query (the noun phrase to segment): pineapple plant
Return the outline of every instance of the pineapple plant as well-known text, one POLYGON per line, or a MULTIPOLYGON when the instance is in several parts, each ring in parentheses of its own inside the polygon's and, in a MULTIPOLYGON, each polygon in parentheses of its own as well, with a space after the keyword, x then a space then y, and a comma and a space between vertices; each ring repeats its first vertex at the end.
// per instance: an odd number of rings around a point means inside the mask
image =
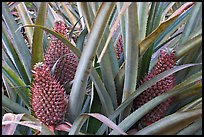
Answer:
POLYGON ((112 135, 202 135, 202 36, 202 2, 197 2, 2 2, 2 134, 9 135, 112 135))

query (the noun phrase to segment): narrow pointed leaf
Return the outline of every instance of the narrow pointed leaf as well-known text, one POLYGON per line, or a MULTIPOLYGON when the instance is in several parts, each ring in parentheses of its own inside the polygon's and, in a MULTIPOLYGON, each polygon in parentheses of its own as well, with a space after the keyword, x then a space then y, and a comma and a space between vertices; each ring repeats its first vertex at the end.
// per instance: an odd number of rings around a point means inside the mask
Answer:
POLYGON ((196 26, 195 27, 194 22, 196 22, 197 16, 201 12, 202 8, 202 3, 200 2, 196 2, 193 6, 188 20, 185 26, 183 33, 179 42, 179 45, 186 43, 184 42, 188 40, 190 35, 196 26))
POLYGON ((81 11, 84 18, 83 18, 85 21, 86 27, 89 33, 91 30, 91 25, 93 20, 92 16, 93 17, 90 13, 88 6, 89 6, 88 3, 89 2, 80 2, 79 5, 81 11))
POLYGON ((200 119, 194 122, 190 125, 186 127, 177 133, 176 135, 193 135, 193 133, 195 133, 198 129, 202 129, 202 119, 200 119))
POLYGON ((178 112, 168 116, 162 119, 147 127, 137 132, 136 135, 158 135, 158 134, 162 135, 167 135, 174 134, 184 127, 185 127, 190 124, 197 119, 201 118, 202 116, 202 110, 200 109, 196 109, 194 110, 183 112, 178 112), (168 129, 170 128, 171 130, 168 129), (172 122, 169 122, 170 121, 172 122))
POLYGON ((16 75, 11 69, 3 65, 2 68, 2 72, 15 86, 19 86, 23 88, 21 88, 16 90, 18 95, 19 95, 27 107, 30 108, 30 101, 29 103, 30 97, 30 90, 26 87, 27 85, 17 76, 16 75))
POLYGON ((6 3, 7 2, 3 2, 2 5, 2 12, 3 18, 7 24, 7 25, 9 28, 9 30, 11 34, 12 39, 14 43, 14 47, 19 57, 22 62, 23 66, 24 65, 27 75, 30 81, 31 79, 31 55, 27 46, 24 41, 24 39, 20 31, 18 29, 17 33, 16 31, 18 28, 18 27, 15 21, 13 16, 12 16, 6 3))
POLYGON ((118 127, 117 125, 106 117, 101 114, 95 113, 89 113, 85 114, 87 113, 83 114, 78 118, 75 121, 72 126, 70 130, 69 135, 77 135, 79 132, 84 123, 90 116, 95 118, 107 125, 107 126, 111 128, 117 132, 118 132, 123 135, 128 135, 125 133, 119 128, 118 127))
MULTIPOLYGON (((43 60, 43 41, 42 43, 43 39, 43 30, 38 28, 34 28, 33 44, 32 45, 32 69, 34 65, 38 62, 42 62, 43 60)), ((47 10, 47 3, 45 2, 41 2, 36 21, 36 23, 34 24, 43 26, 45 25, 47 10)))
POLYGON ((50 29, 49 29, 46 27, 39 25, 25 25, 22 27, 35 27, 40 28, 44 30, 53 35, 60 40, 69 47, 69 49, 73 51, 77 56, 78 57, 82 56, 81 55, 81 54, 80 50, 73 45, 67 38, 60 34, 50 29))
POLYGON ((148 9, 149 3, 147 2, 138 2, 138 21, 139 31, 140 37, 139 41, 141 41, 145 38, 146 34, 147 23, 148 15, 148 9))
POLYGON ((107 24, 111 12, 114 6, 114 3, 103 3, 100 7, 98 14, 97 14, 91 30, 89 38, 87 43, 87 47, 84 49, 78 65, 78 68, 75 75, 74 82, 70 95, 70 104, 68 110, 70 114, 70 118, 72 122, 81 112, 82 105, 84 98, 86 87, 87 82, 89 74, 91 70, 92 62, 94 58, 95 53, 97 49, 97 47, 101 39, 102 34, 103 36, 104 29, 107 24))
POLYGON ((17 113, 25 113, 30 114, 30 112, 26 109, 20 105, 10 100, 9 98, 2 94, 2 107, 4 107, 8 108, 14 112, 17 113))
MULTIPOLYGON (((126 12, 126 35, 126 42, 125 61, 125 76, 123 92, 122 102, 127 99, 130 95, 130 94, 134 92, 136 87, 137 79, 138 62, 139 58, 139 37, 140 39, 139 33, 138 22, 137 3, 132 3, 128 8, 126 12)), ((122 113, 121 117, 122 119, 127 116, 130 112, 131 106, 129 106, 129 107, 125 109, 124 113, 122 113)))
POLYGON ((69 19, 71 22, 73 26, 75 23, 77 28, 79 28, 79 24, 77 24, 76 23, 78 22, 76 18, 65 4, 64 2, 60 2, 60 3, 66 14, 69 18, 69 19))
POLYGON ((17 70, 19 74, 23 80, 26 84, 30 84, 30 81, 25 69, 25 68, 15 48, 14 49, 14 44, 9 37, 8 32, 4 29, 6 29, 4 25, 5 24, 1 24, 3 25, 2 30, 2 45, 5 49, 7 53, 9 56, 10 59, 11 57, 12 62, 15 66, 15 67, 17 70))
MULTIPOLYGON (((22 22, 24 25, 27 24, 33 24, 33 23, 29 14, 27 13, 29 13, 27 8, 24 2, 19 3, 16 7, 16 8, 21 18, 22 22)), ((31 28, 25 28, 25 31, 28 38, 29 44, 32 44, 33 36, 33 29, 31 28)))
POLYGON ((183 56, 189 53, 191 53, 191 51, 195 49, 202 44, 202 34, 199 35, 189 40, 183 44, 183 45, 176 48, 176 53, 175 55, 177 59, 179 59, 183 56))
POLYGON ((92 68, 92 74, 91 77, 92 79, 95 84, 96 89, 102 104, 103 109, 105 110, 105 114, 108 116, 112 113, 113 113, 114 110, 112 101, 111 100, 110 96, 107 91, 103 85, 102 81, 100 80, 99 76, 98 76, 96 71, 95 70, 94 72, 92 68))
MULTIPOLYGON (((101 68, 103 82, 107 90, 111 97, 114 108, 118 107, 117 106, 116 96, 116 92, 114 80, 114 76, 119 69, 119 67, 116 55, 115 54, 113 43, 111 40, 108 46, 107 53, 106 51, 100 63, 100 70, 101 68)), ((107 38, 109 33, 108 26, 107 26, 105 30, 104 34, 99 45, 98 49, 96 53, 97 57, 99 57, 100 53, 101 53, 105 43, 105 41, 107 38)))
POLYGON ((160 34, 161 33, 177 18, 177 16, 174 17, 168 20, 163 22, 150 34, 139 44, 140 48, 140 55, 143 55, 145 52, 154 41, 160 34))

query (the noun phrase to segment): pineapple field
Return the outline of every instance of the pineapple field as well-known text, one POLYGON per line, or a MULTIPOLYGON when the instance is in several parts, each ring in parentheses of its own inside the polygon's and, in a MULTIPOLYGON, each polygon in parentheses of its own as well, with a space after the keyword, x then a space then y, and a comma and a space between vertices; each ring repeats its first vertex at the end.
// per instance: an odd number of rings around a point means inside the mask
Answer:
POLYGON ((202 135, 202 2, 2 2, 2 135, 202 135))

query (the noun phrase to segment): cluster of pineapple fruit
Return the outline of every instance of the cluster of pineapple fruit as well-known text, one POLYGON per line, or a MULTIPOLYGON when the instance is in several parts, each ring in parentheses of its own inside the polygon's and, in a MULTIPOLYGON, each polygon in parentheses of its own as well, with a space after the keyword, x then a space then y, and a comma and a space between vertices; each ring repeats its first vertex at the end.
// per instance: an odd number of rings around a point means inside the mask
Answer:
MULTIPOLYGON (((68 95, 64 94, 66 93, 65 88, 70 86, 70 82, 73 81, 76 70, 78 64, 77 57, 67 46, 54 36, 52 36, 50 44, 44 56, 44 63, 37 63, 34 67, 33 74, 34 78, 31 90, 32 90, 32 107, 35 114, 38 119, 48 126, 55 126, 59 124, 63 121, 63 117, 65 113, 65 109, 68 102, 68 95), (53 67, 55 67, 53 74, 52 71, 53 67)), ((172 74, 156 83, 151 87, 144 91, 134 100, 133 105, 133 109, 137 109, 155 97, 163 93, 172 88, 174 83, 174 78, 172 74)), ((175 64, 175 52, 168 53, 161 49, 159 58, 157 63, 150 72, 150 73, 141 80, 140 85, 166 70, 171 69, 175 64)), ((143 125, 149 125, 162 118, 163 117, 171 102, 171 97, 169 99, 162 103, 156 107, 143 117, 140 121, 143 125)), ((55 22, 54 31, 58 32, 67 37, 67 28, 64 22, 60 21, 55 22)), ((123 51, 123 47, 122 36, 120 35, 119 39, 115 48, 116 53, 118 61, 123 51)))
MULTIPOLYGON (((32 107, 35 114, 38 119, 48 126, 54 126, 62 122, 66 107, 67 103, 68 96, 65 91, 65 87, 69 87, 74 77, 76 70, 78 64, 77 57, 67 46, 54 36, 52 36, 51 39, 50 44, 44 56, 44 63, 37 63, 34 67, 33 73, 34 78, 32 88, 32 107), (53 71, 50 70, 55 70, 53 71)), ((67 38, 67 28, 65 23, 61 21, 55 21, 54 31, 61 34, 67 38)))

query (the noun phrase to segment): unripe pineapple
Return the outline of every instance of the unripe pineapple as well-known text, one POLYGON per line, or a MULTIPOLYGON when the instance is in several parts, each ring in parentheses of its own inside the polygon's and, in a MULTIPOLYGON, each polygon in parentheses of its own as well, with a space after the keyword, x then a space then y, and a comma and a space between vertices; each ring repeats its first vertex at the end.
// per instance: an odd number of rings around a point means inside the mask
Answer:
MULTIPOLYGON (((58 59, 59 59, 55 68, 54 75, 59 82, 65 87, 68 83, 69 86, 69 82, 73 80, 76 70, 78 64, 77 60, 77 56, 62 42, 54 36, 52 36, 51 39, 51 41, 46 53, 45 52, 44 60, 46 65, 49 66, 50 70, 51 70, 58 59)), ((67 38, 67 28, 65 24, 61 21, 57 21, 56 23, 55 21, 54 31, 60 33, 67 38)))
POLYGON ((33 71, 34 75, 34 79, 31 90, 32 92, 32 100, 31 98, 32 104, 32 108, 37 118, 45 124, 45 125, 50 126, 54 126, 61 122, 62 122, 64 113, 65 113, 65 101, 64 90, 60 83, 56 81, 56 79, 51 75, 50 70, 45 64, 39 63, 37 64, 36 64, 33 71))
MULTIPOLYGON (((173 75, 171 75, 161 80, 154 85, 149 88, 141 93, 134 101, 134 108, 137 109, 149 101, 157 96, 162 95, 160 94, 164 93, 172 88, 173 88, 174 83, 174 79, 173 75)), ((160 53, 161 53, 157 63, 153 68, 150 73, 141 80, 141 84, 147 81, 166 70, 173 68, 175 65, 175 60, 174 51, 169 54, 163 50, 161 50, 160 53)), ((140 123, 142 126, 146 126, 151 124, 157 121, 163 117, 164 117, 166 112, 169 107, 172 100, 170 97, 169 99, 168 99, 157 106, 147 114, 141 119, 140 123)))

